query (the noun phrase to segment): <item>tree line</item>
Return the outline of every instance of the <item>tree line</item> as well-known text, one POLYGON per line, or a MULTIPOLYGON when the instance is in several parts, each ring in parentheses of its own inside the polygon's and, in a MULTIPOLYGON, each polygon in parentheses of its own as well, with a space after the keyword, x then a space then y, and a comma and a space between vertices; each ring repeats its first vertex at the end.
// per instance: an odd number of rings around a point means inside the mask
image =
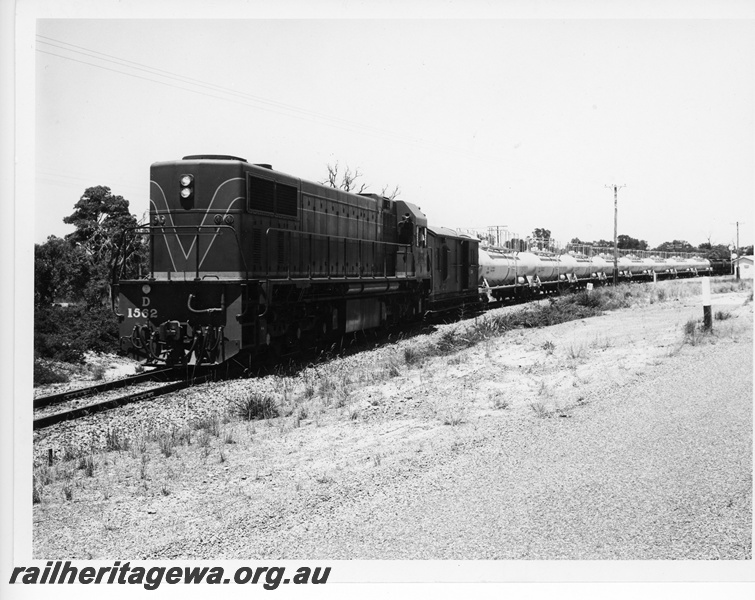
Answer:
POLYGON ((34 303, 34 322, 35 382, 59 378, 45 365, 44 358, 67 362, 81 362, 87 350, 103 352, 115 352, 118 348, 118 324, 110 305, 110 283, 116 274, 122 277, 138 277, 147 265, 148 246, 141 237, 128 234, 129 230, 138 227, 137 218, 129 212, 129 202, 120 195, 114 195, 106 185, 87 188, 76 204, 72 213, 63 219, 65 223, 73 225, 74 231, 62 238, 52 235, 42 244, 35 244, 34 303))
MULTIPOLYGON (((639 239, 625 234, 617 235, 617 249, 626 250, 677 253, 695 253, 700 255, 704 258, 717 260, 730 258, 732 252, 727 244, 713 244, 710 239, 695 246, 687 241, 676 239, 664 242, 655 247, 651 248, 646 240, 639 239)), ((504 246, 515 251, 525 251, 533 246, 544 250, 551 249, 554 245, 551 235, 551 230, 544 228, 535 228, 530 238, 512 238, 504 242, 504 246)), ((589 241, 575 237, 570 240, 570 246, 588 246, 602 248, 613 248, 614 244, 612 240, 601 239, 589 241)), ((753 255, 753 245, 741 247, 733 250, 739 255, 753 255)), ((495 243, 494 235, 482 236, 490 243, 495 243)))

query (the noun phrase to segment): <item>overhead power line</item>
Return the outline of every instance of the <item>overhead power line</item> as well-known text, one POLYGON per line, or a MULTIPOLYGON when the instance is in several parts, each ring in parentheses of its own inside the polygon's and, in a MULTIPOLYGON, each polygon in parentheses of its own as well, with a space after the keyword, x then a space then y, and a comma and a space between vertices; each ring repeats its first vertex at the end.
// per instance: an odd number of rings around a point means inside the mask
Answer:
POLYGON ((67 53, 73 53, 92 60, 107 63, 111 66, 37 48, 37 52, 70 61, 183 91, 287 116, 328 125, 342 129, 414 146, 432 149, 456 156, 462 155, 494 164, 499 164, 499 159, 459 151, 458 147, 444 146, 413 137, 285 103, 242 92, 199 79, 185 76, 177 73, 63 41, 37 34, 38 44, 42 44, 67 53))

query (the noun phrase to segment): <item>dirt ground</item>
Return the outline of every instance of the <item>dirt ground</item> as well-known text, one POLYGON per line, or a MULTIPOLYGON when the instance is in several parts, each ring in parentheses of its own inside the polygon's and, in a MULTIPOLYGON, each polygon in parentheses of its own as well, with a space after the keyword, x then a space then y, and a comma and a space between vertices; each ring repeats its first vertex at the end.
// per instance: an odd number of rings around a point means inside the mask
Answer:
MULTIPOLYGON (((435 333, 338 359, 292 375, 201 386, 147 405, 134 405, 35 434, 35 490, 33 542, 35 558, 385 558, 711 558, 714 551, 694 543, 637 541, 635 553, 562 540, 560 532, 543 548, 528 538, 528 527, 539 519, 532 506, 549 513, 551 504, 537 504, 527 479, 550 488, 571 471, 579 478, 598 466, 575 451, 563 464, 557 457, 534 463, 528 447, 566 433, 548 429, 570 422, 583 428, 577 437, 598 440, 606 428, 630 426, 615 419, 649 419, 644 409, 610 412, 611 402, 621 397, 624 409, 633 401, 632 391, 653 378, 663 379, 716 353, 751 367, 738 372, 734 396, 750 395, 732 409, 733 419, 745 424, 722 463, 737 465, 733 477, 751 488, 752 456, 752 304, 748 290, 714 293, 713 312, 718 315, 710 335, 686 324, 703 318, 701 303, 690 283, 676 284, 664 300, 545 328, 516 330, 448 355, 432 356, 423 351, 450 329, 460 333, 474 321, 441 326, 435 333), (448 515, 446 522, 495 523, 507 531, 485 546, 473 525, 458 527, 479 540, 448 541, 423 517, 402 524, 401 513, 448 515), (280 408, 280 417, 249 423, 234 417, 234 408, 254 394, 272 396, 280 408), (485 487, 493 483, 509 491, 504 496, 519 502, 507 508, 505 519, 482 500, 498 493, 485 487), (42 462, 49 447, 61 460, 50 468, 42 462), (512 475, 500 473, 495 461, 508 462, 512 475), (458 517, 452 506, 473 506, 458 517), (437 504, 421 509, 424 497, 437 504), (476 481, 488 481, 475 492, 476 481)), ((726 517, 727 543, 715 542, 721 558, 751 558, 751 497, 731 490, 738 513, 726 517)), ((569 518, 548 514, 547 523, 564 522, 579 529, 569 518)), ((683 384, 699 390, 711 378, 703 377, 683 384)), ((657 512, 658 527, 665 527, 666 506, 657 512)), ((665 465, 652 477, 665 482, 665 465)), ((564 456, 574 440, 563 440, 564 456)), ((606 476, 621 479, 621 471, 606 476)))

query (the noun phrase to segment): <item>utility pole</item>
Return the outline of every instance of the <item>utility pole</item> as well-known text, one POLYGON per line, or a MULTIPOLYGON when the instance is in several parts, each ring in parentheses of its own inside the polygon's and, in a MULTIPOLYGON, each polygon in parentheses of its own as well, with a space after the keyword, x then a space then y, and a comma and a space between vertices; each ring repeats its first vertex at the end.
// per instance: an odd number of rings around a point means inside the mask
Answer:
MULTIPOLYGON (((738 220, 735 224, 737 229, 736 248, 737 259, 736 274, 736 280, 739 281, 740 279, 740 271, 739 260, 740 256, 739 243, 739 227, 740 223, 738 220)), ((743 222, 740 224, 744 224, 743 222)))
POLYGON ((605 185, 606 188, 613 188, 614 192, 614 257, 613 280, 614 287, 618 282, 618 257, 617 234, 617 205, 618 189, 626 187, 626 184, 619 186, 614 184, 612 185, 605 185))

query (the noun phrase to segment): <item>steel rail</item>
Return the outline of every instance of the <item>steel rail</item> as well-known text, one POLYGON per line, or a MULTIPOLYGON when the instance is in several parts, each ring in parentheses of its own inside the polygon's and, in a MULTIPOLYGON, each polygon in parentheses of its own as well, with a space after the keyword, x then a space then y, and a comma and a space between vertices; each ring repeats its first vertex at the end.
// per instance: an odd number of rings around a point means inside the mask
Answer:
POLYGON ((42 397, 34 399, 33 404, 34 409, 42 408, 47 406, 94 395, 107 391, 117 389, 141 382, 163 380, 167 379, 171 376, 176 375, 176 370, 172 368, 166 368, 129 376, 121 379, 98 383, 96 385, 42 397))
POLYGON ((45 428, 63 421, 75 419, 146 399, 154 398, 190 387, 196 384, 205 382, 211 379, 211 375, 205 375, 189 381, 185 380, 169 383, 163 386, 122 396, 86 406, 34 419, 33 424, 33 430, 45 428))

